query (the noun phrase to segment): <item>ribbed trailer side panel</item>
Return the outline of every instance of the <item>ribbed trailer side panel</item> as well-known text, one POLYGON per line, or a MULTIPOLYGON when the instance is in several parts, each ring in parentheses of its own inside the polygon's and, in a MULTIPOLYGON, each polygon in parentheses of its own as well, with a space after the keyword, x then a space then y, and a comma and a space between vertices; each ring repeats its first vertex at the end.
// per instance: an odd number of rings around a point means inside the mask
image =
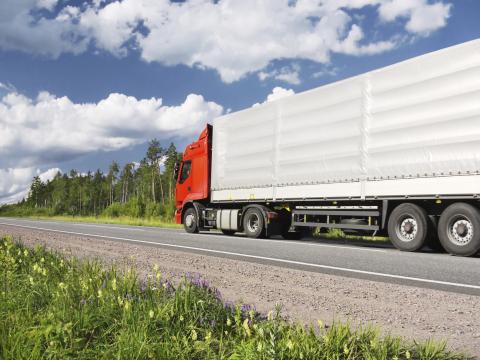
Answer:
POLYGON ((359 76, 216 119, 214 125, 212 168, 212 200, 217 201, 387 197, 480 194, 480 110, 480 40, 470 42, 429 54, 359 76))

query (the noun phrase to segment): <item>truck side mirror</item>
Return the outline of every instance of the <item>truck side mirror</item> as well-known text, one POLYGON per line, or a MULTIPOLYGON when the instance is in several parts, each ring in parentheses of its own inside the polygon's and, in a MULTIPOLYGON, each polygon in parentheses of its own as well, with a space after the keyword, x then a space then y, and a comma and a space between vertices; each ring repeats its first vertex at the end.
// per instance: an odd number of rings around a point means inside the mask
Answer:
POLYGON ((178 175, 180 167, 180 163, 179 162, 175 162, 174 166, 174 170, 173 174, 175 181, 178 179, 178 175))

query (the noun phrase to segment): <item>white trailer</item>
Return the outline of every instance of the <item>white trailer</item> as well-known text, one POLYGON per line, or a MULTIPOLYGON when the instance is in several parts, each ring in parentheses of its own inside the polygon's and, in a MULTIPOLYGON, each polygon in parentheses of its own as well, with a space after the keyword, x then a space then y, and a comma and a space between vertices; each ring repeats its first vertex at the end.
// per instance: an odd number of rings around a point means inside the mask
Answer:
MULTIPOLYGON (((403 250, 417 250, 425 244, 438 245, 437 233, 444 248, 453 254, 472 255, 480 250, 480 214, 477 206, 480 193, 480 39, 431 53, 358 76, 220 117, 214 121, 211 160, 210 198, 201 205, 205 214, 221 211, 222 217, 234 217, 237 229, 223 227, 225 231, 248 231, 248 208, 256 204, 263 217, 262 234, 268 233, 269 214, 282 205, 288 209, 294 231, 306 227, 337 227, 378 232, 387 231, 395 246, 403 250)), ((217 227, 216 216, 210 215, 210 221, 202 224, 217 227)))
POLYGON ((306 199, 364 199, 463 196, 477 197, 480 191, 480 39, 425 55, 349 79, 221 117, 213 122, 212 174, 211 189, 213 202, 257 199, 271 201, 306 199))

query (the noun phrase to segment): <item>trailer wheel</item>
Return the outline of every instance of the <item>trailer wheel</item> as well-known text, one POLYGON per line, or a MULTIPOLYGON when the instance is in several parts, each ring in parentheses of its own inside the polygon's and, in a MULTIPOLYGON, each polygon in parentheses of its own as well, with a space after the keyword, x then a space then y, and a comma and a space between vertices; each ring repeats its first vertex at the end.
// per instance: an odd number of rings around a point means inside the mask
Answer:
POLYGON ((464 203, 454 203, 444 210, 440 218, 438 226, 438 235, 441 243, 447 252, 454 255, 465 256, 471 256, 476 254, 480 249, 480 211, 472 205, 464 203))
POLYGON ((402 251, 415 251, 421 248, 425 244, 428 228, 428 217, 426 211, 417 205, 409 203, 398 205, 391 213, 388 223, 388 234, 391 241, 396 248, 402 251))
POLYGON ((221 229, 221 232, 225 235, 230 236, 235 234, 237 232, 234 230, 229 230, 221 229))
POLYGON ((265 234, 265 224, 264 217, 262 213, 259 209, 255 208, 249 208, 243 218, 243 227, 246 235, 251 238, 262 238, 265 234))
POLYGON ((184 228, 187 233, 198 233, 199 231, 197 215, 195 208, 191 207, 185 211, 183 219, 184 228))

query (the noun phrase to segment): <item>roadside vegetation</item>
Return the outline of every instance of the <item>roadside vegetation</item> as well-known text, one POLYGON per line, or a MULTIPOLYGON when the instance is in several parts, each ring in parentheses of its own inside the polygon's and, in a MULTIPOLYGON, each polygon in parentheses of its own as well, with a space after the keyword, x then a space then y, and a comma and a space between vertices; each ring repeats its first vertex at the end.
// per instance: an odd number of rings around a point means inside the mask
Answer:
POLYGON ((174 199, 175 186, 174 175, 175 163, 181 159, 181 155, 172 143, 167 149, 161 147, 159 142, 155 139, 150 142, 144 158, 138 163, 126 163, 121 170, 118 163, 114 161, 110 165, 108 173, 104 174, 100 169, 95 172, 81 173, 72 169, 69 174, 57 173, 52 180, 43 181, 38 176, 33 179, 27 197, 17 204, 0 206, 0 216, 33 217, 37 216, 44 217, 63 216, 72 217, 88 217, 98 219, 124 221, 128 219, 132 221, 136 220, 149 221, 153 219, 162 223, 173 223, 175 206, 174 199))
POLYGON ((408 342, 396 337, 381 337, 376 329, 369 327, 355 329, 348 325, 338 323, 327 327, 320 321, 312 327, 289 323, 282 319, 278 309, 264 316, 256 312, 252 306, 224 302, 219 291, 209 285, 206 280, 193 276, 186 277, 177 285, 171 284, 156 267, 145 281, 139 279, 132 268, 106 268, 99 263, 69 259, 47 251, 43 247, 27 248, 9 238, 0 239, 0 273, 1 285, 0 308, 0 359, 41 358, 64 359, 70 358, 97 359, 352 359, 464 359, 464 356, 448 352, 444 343, 426 342, 408 342))
POLYGON ((313 231, 313 237, 320 237, 324 239, 328 239, 337 240, 341 239, 350 242, 362 242, 369 241, 367 242, 386 243, 390 243, 389 238, 384 236, 367 236, 348 234, 341 230, 343 229, 337 229, 333 228, 329 229, 325 232, 320 232, 319 227, 313 231))
POLYGON ((23 216, 26 218, 36 220, 45 220, 56 221, 75 222, 90 223, 123 225, 144 226, 149 227, 172 228, 183 228, 183 225, 176 224, 170 218, 169 220, 160 218, 138 218, 127 216, 112 217, 100 216, 95 217, 91 216, 71 216, 65 215, 43 216, 35 215, 37 216, 23 216))

